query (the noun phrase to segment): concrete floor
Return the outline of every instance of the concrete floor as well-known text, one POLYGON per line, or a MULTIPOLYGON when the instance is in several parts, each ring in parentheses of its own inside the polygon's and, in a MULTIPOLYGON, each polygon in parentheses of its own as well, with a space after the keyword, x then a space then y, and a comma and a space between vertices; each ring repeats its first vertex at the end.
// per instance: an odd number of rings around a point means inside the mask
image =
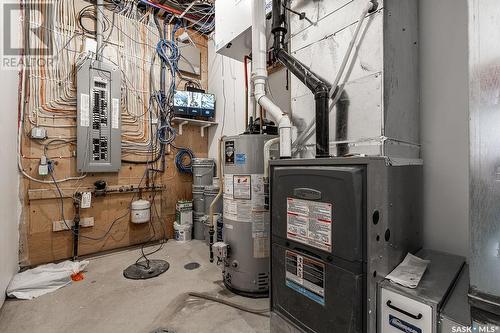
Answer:
POLYGON ((202 332, 236 332, 240 333, 269 332, 269 318, 244 312, 216 303, 190 297, 185 293, 192 291, 208 293, 252 308, 263 309, 269 306, 268 299, 257 300, 240 297, 229 292, 222 286, 220 268, 208 262, 208 248, 203 242, 195 241, 185 244, 169 241, 162 251, 150 257, 154 259, 165 259, 172 265, 167 272, 156 278, 143 281, 134 281, 123 278, 122 270, 135 261, 139 255, 139 250, 130 250, 91 259, 83 281, 74 283, 53 293, 45 295, 30 301, 8 300, 0 311, 0 332, 5 333, 30 332, 44 333, 71 332, 120 332, 125 333, 152 332, 159 328, 164 328, 171 332, 181 333, 202 332), (193 271, 186 271, 183 266, 194 261, 200 263, 201 267, 193 271))

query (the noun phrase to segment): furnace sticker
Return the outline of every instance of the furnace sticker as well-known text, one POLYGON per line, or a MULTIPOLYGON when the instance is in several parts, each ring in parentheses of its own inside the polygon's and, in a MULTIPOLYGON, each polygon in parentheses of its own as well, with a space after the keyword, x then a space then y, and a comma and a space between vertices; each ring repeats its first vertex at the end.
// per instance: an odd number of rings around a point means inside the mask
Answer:
POLYGON ((324 306, 325 304, 325 264, 321 262, 301 255, 292 251, 286 251, 285 256, 286 273, 285 278, 285 282, 286 286, 314 301, 324 306))
POLYGON ((332 204, 291 198, 287 198, 287 238, 328 252, 332 251, 332 209, 332 204))

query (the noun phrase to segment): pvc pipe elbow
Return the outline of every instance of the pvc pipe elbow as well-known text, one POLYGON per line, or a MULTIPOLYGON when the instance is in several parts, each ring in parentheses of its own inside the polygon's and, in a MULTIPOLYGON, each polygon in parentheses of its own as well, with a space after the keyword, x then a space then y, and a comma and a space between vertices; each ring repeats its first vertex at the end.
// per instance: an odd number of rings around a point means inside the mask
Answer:
POLYGON ((288 115, 289 114, 283 114, 283 115, 279 121, 279 125, 278 123, 279 129, 284 129, 288 128, 290 129, 292 128, 292 124, 290 119, 288 115))

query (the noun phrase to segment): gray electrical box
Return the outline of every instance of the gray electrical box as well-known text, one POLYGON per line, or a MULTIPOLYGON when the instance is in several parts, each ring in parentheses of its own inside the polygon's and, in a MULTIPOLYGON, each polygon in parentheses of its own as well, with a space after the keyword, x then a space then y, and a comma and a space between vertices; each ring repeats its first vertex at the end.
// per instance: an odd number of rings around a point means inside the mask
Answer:
POLYGON ((77 172, 118 172, 121 167, 121 130, 120 97, 121 76, 118 67, 95 59, 88 59, 79 67, 77 75, 77 172))
POLYGON ((186 45, 182 43, 179 47, 181 54, 178 65, 180 71, 195 75, 201 75, 201 53, 200 49, 195 46, 190 44, 186 45))

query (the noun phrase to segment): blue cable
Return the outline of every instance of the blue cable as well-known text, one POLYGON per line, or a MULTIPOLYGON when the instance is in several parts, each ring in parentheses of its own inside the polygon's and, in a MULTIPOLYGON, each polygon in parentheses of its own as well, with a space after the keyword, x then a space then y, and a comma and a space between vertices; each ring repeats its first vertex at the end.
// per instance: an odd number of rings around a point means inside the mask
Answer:
POLYGON ((178 148, 174 146, 173 147, 179 150, 176 156, 175 162, 176 166, 179 171, 180 172, 184 174, 192 174, 192 162, 194 158, 194 154, 193 153, 190 149, 186 148, 178 148), (186 156, 189 160, 189 164, 185 162, 186 156))

